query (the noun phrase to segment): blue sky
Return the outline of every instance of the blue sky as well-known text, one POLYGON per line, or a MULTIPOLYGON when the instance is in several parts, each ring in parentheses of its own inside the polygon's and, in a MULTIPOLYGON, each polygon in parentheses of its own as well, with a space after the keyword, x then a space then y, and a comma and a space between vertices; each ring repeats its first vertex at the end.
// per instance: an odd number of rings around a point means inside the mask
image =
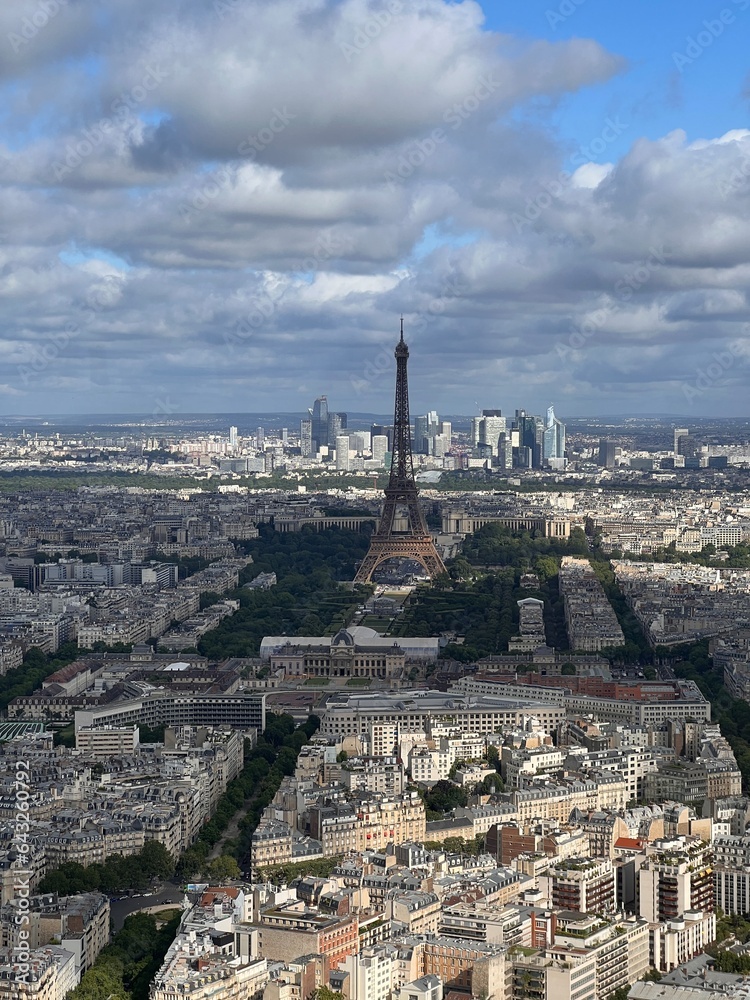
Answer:
POLYGON ((392 402, 392 344, 402 312, 412 351, 412 409, 470 413, 479 407, 541 412, 553 401, 559 414, 667 413, 685 417, 744 415, 750 386, 750 148, 747 46, 750 0, 670 3, 524 0, 513 4, 470 0, 140 0, 69 0, 28 31, 29 0, 4 0, 0 16, 0 414, 161 412, 164 398, 189 412, 299 410, 323 392, 337 409, 388 413, 392 402))
POLYGON ((610 148, 613 155, 622 155, 638 135, 656 139, 675 129, 684 129, 690 140, 714 137, 748 123, 748 39, 750 35, 750 0, 707 3, 703 0, 630 0, 626 3, 597 0, 547 2, 543 0, 526 0, 513 4, 484 0, 487 27, 527 38, 545 38, 552 42, 574 38, 592 38, 627 60, 627 68, 609 81, 563 98, 550 118, 564 141, 578 146, 601 132, 601 123, 609 115, 620 115, 630 128, 610 148), (692 38, 701 51, 694 47, 689 47, 692 38), (574 9, 568 17, 559 13, 574 9))

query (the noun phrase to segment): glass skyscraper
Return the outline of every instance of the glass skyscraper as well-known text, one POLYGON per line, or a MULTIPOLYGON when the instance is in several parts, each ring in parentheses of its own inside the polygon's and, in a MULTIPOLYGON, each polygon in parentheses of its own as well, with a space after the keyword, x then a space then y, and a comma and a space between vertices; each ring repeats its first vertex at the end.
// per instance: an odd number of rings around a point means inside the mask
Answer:
POLYGON ((311 429, 313 453, 315 453, 323 446, 328 445, 329 440, 328 409, 327 396, 321 396, 316 399, 314 403, 311 415, 312 425, 311 429))
POLYGON ((563 463, 565 456, 565 424, 555 417, 553 404, 547 410, 544 430, 543 441, 544 463, 552 465, 563 463))

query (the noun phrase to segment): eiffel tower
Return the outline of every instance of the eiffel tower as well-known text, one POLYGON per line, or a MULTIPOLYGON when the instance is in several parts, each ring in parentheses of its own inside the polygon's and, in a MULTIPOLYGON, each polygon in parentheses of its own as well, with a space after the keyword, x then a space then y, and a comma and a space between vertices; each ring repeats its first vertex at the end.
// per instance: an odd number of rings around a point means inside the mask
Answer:
POLYGON ((410 428, 407 370, 409 351, 404 339, 402 317, 400 340, 395 349, 396 367, 396 383, 392 459, 389 482, 385 490, 385 501, 379 527, 371 539, 370 547, 355 576, 355 583, 369 582, 376 567, 390 558, 406 558, 419 562, 432 579, 446 570, 430 535, 418 499, 418 492, 414 478, 410 428), (402 531, 395 531, 394 526, 400 507, 406 509, 407 527, 402 531))

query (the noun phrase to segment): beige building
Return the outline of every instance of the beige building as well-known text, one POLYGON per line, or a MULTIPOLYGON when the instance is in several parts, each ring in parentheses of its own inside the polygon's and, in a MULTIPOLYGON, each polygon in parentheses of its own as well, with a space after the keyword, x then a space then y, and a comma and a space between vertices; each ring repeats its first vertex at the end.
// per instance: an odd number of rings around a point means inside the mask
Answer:
POLYGON ((80 978, 76 971, 75 958, 71 953, 61 947, 48 947, 31 951, 28 963, 12 962, 0 965, 0 997, 4 1000, 65 1000, 69 992, 77 986, 80 978))
POLYGON ((532 996, 538 1000, 597 1000, 596 985, 596 965, 594 956, 585 954, 574 957, 557 958, 539 953, 517 956, 513 962, 511 999, 516 1000, 529 1000, 532 996))
POLYGON ((304 679, 314 677, 336 678, 363 677, 389 680, 401 675, 406 660, 403 650, 395 643, 387 650, 377 650, 346 643, 337 636, 332 641, 328 652, 290 642, 269 658, 272 671, 283 669, 286 677, 304 679))
POLYGON ((651 924, 651 949, 654 967, 661 972, 668 972, 699 954, 716 939, 716 918, 714 913, 688 909, 680 916, 662 923, 651 924))
POLYGON ((192 957, 188 951, 180 950, 167 961, 158 972, 151 987, 150 1000, 173 1000, 176 996, 190 1000, 261 1000, 269 976, 265 958, 245 963, 241 959, 207 954, 192 957))
POLYGON ((585 813, 609 810, 623 810, 627 803, 627 784, 625 779, 614 774, 600 773, 595 779, 579 780, 568 779, 558 784, 543 784, 512 792, 511 802, 516 811, 519 824, 525 826, 535 819, 553 819, 559 822, 567 822, 573 808, 585 813))
POLYGON ((76 733, 76 749, 85 752, 91 756, 103 759, 116 755, 133 753, 137 749, 139 742, 139 731, 137 725, 118 727, 110 726, 98 728, 92 727, 81 728, 76 733))
POLYGON ((403 933, 419 935, 433 935, 437 933, 441 912, 441 904, 438 896, 431 892, 413 891, 400 891, 389 894, 385 902, 385 913, 387 918, 401 925, 403 933))
POLYGON ((358 801, 337 803, 329 806, 314 806, 309 810, 310 822, 310 835, 322 844, 323 854, 327 856, 371 849, 382 849, 389 843, 420 842, 425 839, 425 811, 423 802, 416 792, 405 792, 398 796, 388 797, 374 797, 358 801))

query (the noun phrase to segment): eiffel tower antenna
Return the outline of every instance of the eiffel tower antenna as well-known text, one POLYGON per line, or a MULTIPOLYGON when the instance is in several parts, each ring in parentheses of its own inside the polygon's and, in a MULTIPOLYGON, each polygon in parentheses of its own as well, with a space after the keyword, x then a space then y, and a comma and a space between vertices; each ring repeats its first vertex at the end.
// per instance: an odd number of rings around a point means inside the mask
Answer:
POLYGON ((414 478, 410 426, 407 367, 409 351, 403 335, 403 317, 401 317, 400 339, 395 349, 396 369, 396 381, 392 457, 389 481, 385 489, 385 498, 382 516, 377 530, 371 539, 370 547, 355 576, 355 583, 369 582, 376 567, 390 558, 407 558, 419 562, 432 580, 446 569, 430 535, 419 503, 418 492, 414 478), (394 527, 399 507, 407 509, 407 530, 396 531, 394 527))

